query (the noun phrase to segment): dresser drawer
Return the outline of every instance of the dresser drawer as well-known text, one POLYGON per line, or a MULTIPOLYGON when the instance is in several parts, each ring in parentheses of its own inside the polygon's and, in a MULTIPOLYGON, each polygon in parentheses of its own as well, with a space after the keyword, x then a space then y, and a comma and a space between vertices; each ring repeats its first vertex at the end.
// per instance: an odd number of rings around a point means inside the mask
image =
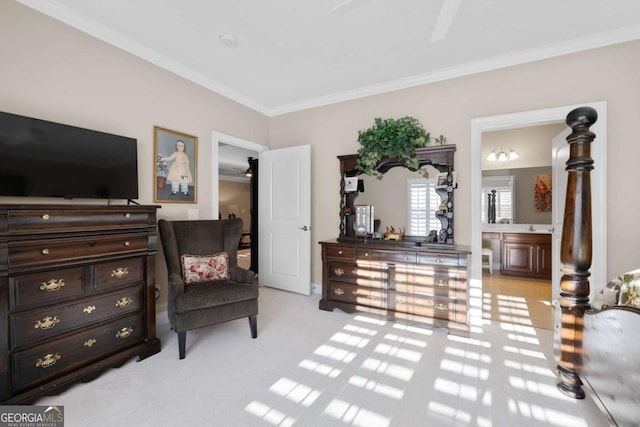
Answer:
POLYGON ((448 320, 456 320, 456 315, 457 303, 455 299, 440 297, 431 297, 414 294, 406 294, 393 291, 389 293, 390 307, 397 311, 411 314, 448 320))
POLYGON ((130 210, 124 205, 120 210, 112 207, 108 211, 84 209, 81 214, 73 210, 61 210, 44 208, 37 210, 15 210, 8 213, 8 225, 11 234, 34 234, 54 232, 58 233, 65 232, 118 229, 145 227, 149 225, 149 213, 130 210))
POLYGON ((19 309, 25 307, 46 305, 69 300, 83 295, 84 271, 83 267, 73 267, 73 268, 53 270, 40 273, 17 275, 10 278, 11 287, 13 296, 13 309, 19 309))
POLYGON ((35 242, 20 242, 9 249, 9 266, 13 268, 34 265, 75 260, 84 258, 140 251, 146 251, 148 247, 147 233, 136 233, 134 234, 124 234, 94 237, 88 237, 69 239, 48 239, 35 242))
POLYGON ((395 269, 393 288, 400 291, 428 293, 434 295, 450 296, 458 290, 461 282, 458 277, 458 273, 436 270, 429 268, 420 267, 408 268, 399 268, 395 269))
POLYGON ((360 286, 356 286, 343 283, 329 283, 329 298, 333 300, 368 306, 382 308, 386 308, 386 291, 381 289, 369 288, 360 286))
POLYGON ((347 246, 342 246, 326 245, 326 256, 332 258, 350 259, 354 259, 356 254, 355 248, 347 246))
POLYGON ((114 261, 96 264, 94 268, 94 283, 95 289, 100 291, 125 286, 143 280, 144 276, 144 258, 140 257, 130 258, 114 261))
POLYGON ((391 263, 403 263, 416 264, 417 256, 416 252, 410 251, 387 251, 385 250, 358 248, 358 260, 368 260, 383 261, 391 263))
POLYGON ((144 324, 142 314, 115 321, 109 324, 100 326, 13 354, 12 360, 14 387, 16 391, 22 390, 52 379, 56 376, 74 370, 114 351, 136 344, 144 340, 144 324))
POLYGON ((352 262, 328 261, 328 270, 329 280, 334 280, 353 283, 356 284, 357 274, 357 266, 352 262))
POLYGON ((418 263, 422 265, 443 266, 459 266, 460 262, 459 257, 453 254, 431 253, 419 253, 418 256, 418 263))
POLYGON ((13 349, 28 344, 34 344, 49 339, 67 331, 107 319, 140 311, 144 308, 143 291, 142 285, 91 298, 86 298, 60 305, 10 315, 13 349))

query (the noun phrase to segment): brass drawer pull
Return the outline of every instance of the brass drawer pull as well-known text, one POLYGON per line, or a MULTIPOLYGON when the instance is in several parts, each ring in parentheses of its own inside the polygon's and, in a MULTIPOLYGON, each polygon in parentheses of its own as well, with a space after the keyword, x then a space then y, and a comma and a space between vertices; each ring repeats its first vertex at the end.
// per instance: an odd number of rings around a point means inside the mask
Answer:
POLYGON ((89 306, 88 306, 83 309, 83 313, 84 312, 88 314, 91 314, 97 308, 93 305, 89 306))
POLYGON ((342 249, 341 251, 340 249, 338 252, 339 255, 342 255, 343 253, 342 249))
POLYGON ((401 304, 405 304, 407 302, 402 298, 396 297, 395 299, 395 303, 401 304))
POLYGON ((116 269, 111 271, 111 277, 119 278, 123 278, 127 276, 129 273, 129 272, 128 268, 124 267, 119 267, 116 269))
POLYGON ((47 248, 45 248, 41 250, 41 253, 44 255, 48 255, 50 252, 51 251, 47 248))
POLYGON ((42 320, 38 320, 34 325, 35 329, 45 330, 50 329, 56 326, 60 321, 58 317, 56 316, 50 317, 52 316, 45 316, 42 320))
POLYGON ((130 246, 130 242, 129 241, 125 241, 124 244, 125 247, 129 247, 130 246))
POLYGON ((435 309, 442 311, 446 311, 447 309, 447 305, 442 303, 439 303, 435 305, 435 309))
POLYGON ((133 328, 129 327, 125 327, 123 328, 122 328, 116 333, 116 337, 119 338, 124 338, 122 339, 129 337, 133 331, 133 328))
POLYGON ((123 215, 127 218, 130 218, 131 216, 131 214, 130 213, 126 213, 123 215))
POLYGON ((334 274, 337 276, 341 276, 345 274, 344 270, 341 268, 335 268, 334 270, 334 274))
POLYGON ((52 279, 47 282, 42 282, 40 289, 41 290, 49 292, 53 292, 57 291, 62 288, 61 287, 65 286, 65 283, 63 279, 52 279))
POLYGON ((44 220, 45 220, 45 221, 50 219, 50 215, 48 214, 44 214, 40 217, 44 220))
POLYGON ((441 259, 440 258, 436 258, 435 262, 437 263, 441 263, 441 259))
POLYGON ((89 348, 93 346, 97 341, 96 339, 92 338, 84 342, 84 346, 89 348))
POLYGON ((56 353, 54 354, 50 353, 45 355, 43 359, 38 359, 35 365, 35 367, 47 368, 53 366, 61 357, 60 353, 56 353))
POLYGON ((128 306, 134 301, 129 297, 122 297, 121 299, 116 302, 115 306, 121 308, 123 308, 128 306))
POLYGON ((339 295, 340 296, 344 294, 344 292, 341 288, 337 288, 333 290, 335 295, 339 295))
POLYGON ((446 281, 441 279, 440 279, 436 281, 436 286, 441 287, 446 287, 447 285, 446 281))

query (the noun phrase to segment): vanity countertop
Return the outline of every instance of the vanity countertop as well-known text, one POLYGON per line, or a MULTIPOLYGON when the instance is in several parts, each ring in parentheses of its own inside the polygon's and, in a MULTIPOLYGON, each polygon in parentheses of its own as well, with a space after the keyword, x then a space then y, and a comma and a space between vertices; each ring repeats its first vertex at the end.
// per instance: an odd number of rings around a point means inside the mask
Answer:
POLYGON ((541 234, 550 234, 554 231, 552 225, 548 224, 482 224, 482 232, 507 233, 518 233, 541 234))

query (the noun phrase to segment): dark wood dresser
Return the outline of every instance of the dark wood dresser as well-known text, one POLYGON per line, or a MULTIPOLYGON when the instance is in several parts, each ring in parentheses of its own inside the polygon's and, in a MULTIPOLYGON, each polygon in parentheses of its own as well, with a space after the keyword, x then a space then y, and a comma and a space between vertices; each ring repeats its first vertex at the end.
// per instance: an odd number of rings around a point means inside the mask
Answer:
POLYGON ((467 262, 470 251, 463 247, 441 248, 413 247, 396 242, 378 241, 370 239, 348 242, 322 241, 323 277, 322 299, 319 304, 320 309, 332 311, 335 307, 347 312, 365 311, 374 312, 398 319, 408 319, 429 324, 438 327, 447 327, 452 332, 465 332, 469 331, 468 322, 467 262))
POLYGON ((141 360, 160 351, 161 347, 155 331, 155 260, 157 236, 156 227, 156 206, 102 205, 0 205, 0 316, 2 323, 0 330, 0 402, 4 404, 33 403, 39 396, 58 393, 76 382, 91 380, 107 369, 118 366, 135 356, 141 360))

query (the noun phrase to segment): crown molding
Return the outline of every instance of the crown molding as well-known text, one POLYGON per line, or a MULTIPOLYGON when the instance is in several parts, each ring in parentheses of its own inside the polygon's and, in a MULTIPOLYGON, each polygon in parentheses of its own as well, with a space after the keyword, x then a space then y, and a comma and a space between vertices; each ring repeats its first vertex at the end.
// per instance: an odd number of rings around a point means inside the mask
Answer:
POLYGON ((527 63, 634 40, 640 39, 640 25, 631 26, 574 39, 540 48, 531 49, 432 71, 425 73, 376 84, 287 104, 269 106, 236 91, 147 47, 116 32, 78 13, 54 0, 16 0, 22 4, 41 12, 77 29, 119 48, 190 81, 269 117, 315 108, 404 89, 527 63))

